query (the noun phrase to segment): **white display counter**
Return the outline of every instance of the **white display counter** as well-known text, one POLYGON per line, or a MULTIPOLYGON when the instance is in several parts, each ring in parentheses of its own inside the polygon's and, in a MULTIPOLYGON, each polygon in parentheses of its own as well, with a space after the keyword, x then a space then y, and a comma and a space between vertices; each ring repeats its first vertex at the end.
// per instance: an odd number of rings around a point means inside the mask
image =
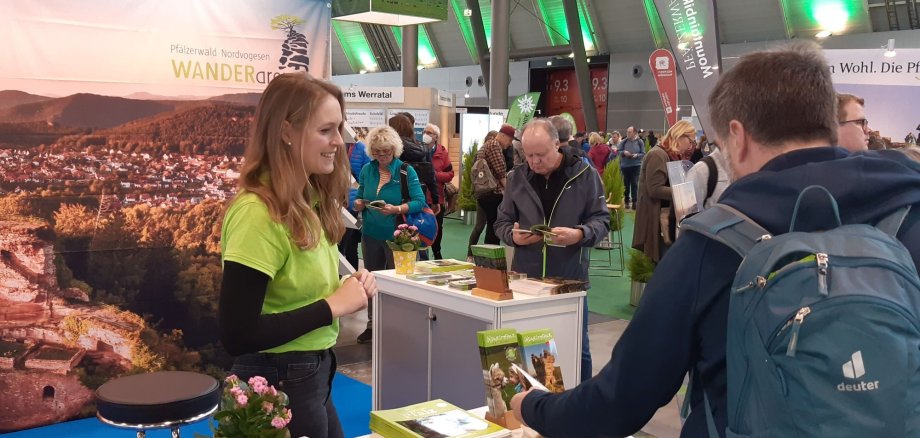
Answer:
POLYGON ((558 353, 556 364, 562 368, 564 384, 567 388, 574 387, 580 380, 580 363, 585 292, 539 297, 516 293, 513 300, 494 301, 474 296, 469 292, 409 280, 391 271, 375 271, 379 293, 374 299, 373 320, 373 366, 372 385, 374 410, 397 408, 434 399, 442 399, 464 409, 472 409, 482 406, 485 401, 484 385, 476 335, 477 331, 499 328, 514 328, 520 331, 548 328, 554 332, 558 353))

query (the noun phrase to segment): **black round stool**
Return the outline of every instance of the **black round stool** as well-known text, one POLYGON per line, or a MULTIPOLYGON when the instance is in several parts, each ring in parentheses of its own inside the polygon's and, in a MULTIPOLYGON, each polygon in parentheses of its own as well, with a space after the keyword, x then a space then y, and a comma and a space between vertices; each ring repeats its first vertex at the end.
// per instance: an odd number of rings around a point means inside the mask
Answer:
POLYGON ((147 430, 171 428, 173 438, 179 438, 179 426, 196 422, 206 418, 217 410, 221 393, 220 385, 216 379, 207 375, 197 373, 180 371, 165 371, 123 377, 112 380, 104 384, 95 391, 97 416, 103 423, 116 427, 136 430, 137 438, 144 438, 147 430))

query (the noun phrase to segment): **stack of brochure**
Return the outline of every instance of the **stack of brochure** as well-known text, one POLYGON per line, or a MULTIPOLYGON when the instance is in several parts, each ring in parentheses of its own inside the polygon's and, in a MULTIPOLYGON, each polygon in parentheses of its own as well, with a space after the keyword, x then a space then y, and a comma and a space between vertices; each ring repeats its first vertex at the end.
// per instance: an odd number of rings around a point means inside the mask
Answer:
POLYGON ((441 259, 439 260, 420 261, 416 263, 416 270, 423 273, 439 273, 456 271, 461 270, 470 270, 475 266, 471 263, 452 259, 441 259))
POLYGON ((513 436, 511 431, 473 415, 458 407, 438 399, 396 409, 376 411, 370 412, 370 430, 386 438, 505 438, 513 436))

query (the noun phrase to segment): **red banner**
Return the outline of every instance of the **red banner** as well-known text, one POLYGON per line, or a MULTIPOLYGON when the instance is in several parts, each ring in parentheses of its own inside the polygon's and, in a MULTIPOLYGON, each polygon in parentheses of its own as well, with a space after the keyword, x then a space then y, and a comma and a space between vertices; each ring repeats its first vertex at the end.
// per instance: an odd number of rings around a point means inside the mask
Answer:
POLYGON ((663 49, 657 49, 651 55, 649 59, 649 64, 650 68, 653 73, 669 127, 674 125, 678 119, 677 86, 676 64, 675 59, 670 51, 663 49))
MULTIPOLYGON (((585 131, 584 111, 578 90, 578 85, 574 68, 549 71, 547 82, 547 115, 558 115, 566 112, 571 114, 576 121, 575 131, 585 131)), ((591 86, 595 110, 598 118, 599 130, 606 130, 608 83, 608 66, 597 66, 590 69, 591 86)))

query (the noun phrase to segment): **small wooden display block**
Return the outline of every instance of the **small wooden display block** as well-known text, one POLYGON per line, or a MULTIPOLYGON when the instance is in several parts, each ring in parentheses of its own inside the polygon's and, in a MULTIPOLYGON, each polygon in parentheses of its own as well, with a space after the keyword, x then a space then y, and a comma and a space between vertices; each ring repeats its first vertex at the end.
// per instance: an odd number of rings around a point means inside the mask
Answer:
POLYGON ((507 270, 494 269, 477 266, 473 268, 478 287, 482 289, 497 292, 503 292, 510 291, 508 274, 507 270))
POLYGON ((487 411, 485 415, 486 420, 499 425, 507 429, 512 430, 518 429, 522 427, 521 423, 515 418, 513 411, 507 411, 502 418, 496 418, 491 416, 487 411))
POLYGON ((471 290, 472 295, 496 301, 510 300, 513 299, 513 293, 510 289, 505 292, 496 292, 488 290, 483 289, 476 287, 471 290))

